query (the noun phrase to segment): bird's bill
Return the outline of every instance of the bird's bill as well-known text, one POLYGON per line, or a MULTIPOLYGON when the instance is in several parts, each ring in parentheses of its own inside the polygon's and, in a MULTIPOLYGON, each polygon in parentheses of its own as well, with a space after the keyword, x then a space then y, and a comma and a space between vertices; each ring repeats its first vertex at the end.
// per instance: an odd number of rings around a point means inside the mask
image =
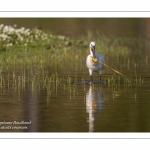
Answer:
POLYGON ((93 57, 95 57, 95 47, 93 46, 92 45, 91 50, 93 57))

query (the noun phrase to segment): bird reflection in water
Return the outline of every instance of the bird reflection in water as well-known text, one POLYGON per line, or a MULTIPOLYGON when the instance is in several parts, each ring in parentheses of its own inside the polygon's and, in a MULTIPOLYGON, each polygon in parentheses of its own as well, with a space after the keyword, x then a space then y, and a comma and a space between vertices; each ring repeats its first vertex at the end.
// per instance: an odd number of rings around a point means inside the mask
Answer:
POLYGON ((94 87, 91 85, 90 84, 89 90, 86 95, 86 111, 89 115, 89 119, 88 117, 87 122, 89 122, 89 132, 93 132, 94 130, 94 124, 95 116, 94 116, 96 112, 99 112, 103 110, 105 95, 105 94, 101 86, 97 85, 99 86, 94 87))

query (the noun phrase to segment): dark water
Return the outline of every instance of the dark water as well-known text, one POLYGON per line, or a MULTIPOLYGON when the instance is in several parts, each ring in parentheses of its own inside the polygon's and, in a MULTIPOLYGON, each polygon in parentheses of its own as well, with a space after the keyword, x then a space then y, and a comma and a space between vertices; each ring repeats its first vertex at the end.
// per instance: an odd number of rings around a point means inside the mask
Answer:
MULTIPOLYGON (((138 75, 143 77, 143 81, 141 86, 126 87, 123 83, 118 87, 111 87, 106 83, 89 85, 91 84, 80 84, 70 85, 60 84, 50 98, 46 89, 34 90, 28 87, 21 91, 16 90, 15 92, 4 88, 1 90, 0 101, 0 132, 150 132, 150 79, 149 62, 147 65, 143 64, 139 65, 140 71, 139 69, 138 75)), ((132 36, 137 37, 141 36, 145 37, 149 37, 149 19, 107 19, 82 19, 84 18, 76 19, 34 19, 18 19, 12 18, 10 19, 0 19, 0 23, 9 24, 18 24, 18 26, 35 27, 39 27, 45 30, 49 30, 54 33, 73 37, 74 36, 79 37, 80 35, 84 35, 89 31, 95 32, 98 31, 106 35, 127 37, 132 36)), ((127 76, 130 70, 126 68, 124 72, 127 76)), ((106 71, 103 76, 104 78, 108 72, 106 71)), ((87 75, 88 77, 88 70, 86 70, 87 75)))

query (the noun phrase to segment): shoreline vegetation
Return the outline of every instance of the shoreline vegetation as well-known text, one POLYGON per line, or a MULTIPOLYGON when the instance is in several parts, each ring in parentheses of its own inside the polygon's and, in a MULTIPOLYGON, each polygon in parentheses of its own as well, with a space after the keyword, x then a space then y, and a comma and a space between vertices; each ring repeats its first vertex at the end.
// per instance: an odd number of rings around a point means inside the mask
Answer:
MULTIPOLYGON (((148 50, 150 46, 150 42, 141 38, 127 38, 129 37, 119 38, 107 37, 98 33, 93 36, 92 32, 87 32, 87 36, 83 36, 79 39, 70 39, 64 36, 54 35, 50 32, 45 32, 36 28, 32 29, 26 28, 25 27, 17 28, 17 25, 9 26, 1 24, 0 27, 0 89, 15 89, 13 90, 21 89, 25 89, 26 85, 29 85, 33 90, 39 88, 45 88, 50 95, 53 91, 57 91, 57 87, 60 83, 67 84, 77 83, 78 81, 82 81, 83 83, 89 79, 89 74, 85 64, 86 58, 89 53, 89 45, 90 41, 95 41, 97 46, 96 47, 96 51, 104 56, 106 61, 106 64, 117 70, 127 76, 128 80, 123 78, 106 68, 103 74, 103 80, 107 81, 109 87, 119 87, 120 84, 131 87, 137 87, 141 86, 143 82, 143 78, 139 71, 140 66, 143 65, 148 66, 149 63, 148 50)), ((95 74, 95 79, 99 78, 98 74, 95 74)))

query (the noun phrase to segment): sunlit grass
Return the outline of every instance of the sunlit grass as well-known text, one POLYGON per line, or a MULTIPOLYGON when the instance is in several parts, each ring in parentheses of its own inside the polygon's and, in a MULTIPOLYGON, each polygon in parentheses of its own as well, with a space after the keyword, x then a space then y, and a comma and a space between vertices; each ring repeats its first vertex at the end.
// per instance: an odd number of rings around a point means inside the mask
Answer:
MULTIPOLYGON (((84 89, 86 88, 84 84, 89 78, 89 74, 85 64, 86 58, 89 53, 89 43, 94 40, 97 44, 96 49, 97 52, 102 54, 105 58, 107 66, 108 65, 125 75, 125 77, 120 76, 106 68, 105 69, 103 78, 106 82, 108 86, 114 88, 118 88, 122 85, 128 87, 138 87, 142 86, 143 81, 143 77, 137 73, 137 68, 139 64, 144 64, 148 67, 149 61, 148 57, 143 49, 150 42, 139 39, 131 38, 112 38, 97 34, 93 39, 92 33, 88 33, 88 36, 83 37, 80 39, 69 39, 63 36, 59 36, 53 35, 49 32, 44 32, 38 29, 27 29, 23 27, 18 29, 16 25, 12 27, 13 26, 8 26, 0 25, 0 89, 4 89, 7 87, 8 90, 12 89, 16 91, 19 90, 25 90, 26 86, 30 87, 34 91, 43 89, 47 91, 47 96, 50 97, 55 93, 58 93, 57 88, 59 85, 63 85, 65 90, 67 85, 72 85, 73 89, 69 90, 70 94, 75 96, 76 89, 73 85, 78 84, 78 81, 81 81, 84 89)), ((97 81, 98 77, 93 76, 97 81)))

